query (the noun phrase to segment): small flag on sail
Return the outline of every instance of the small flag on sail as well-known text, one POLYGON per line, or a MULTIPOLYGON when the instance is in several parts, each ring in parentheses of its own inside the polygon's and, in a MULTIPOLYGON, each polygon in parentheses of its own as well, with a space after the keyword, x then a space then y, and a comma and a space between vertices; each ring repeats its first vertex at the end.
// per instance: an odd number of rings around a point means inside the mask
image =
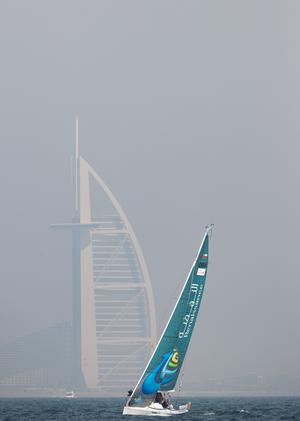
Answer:
POLYGON ((198 276, 204 276, 206 272, 206 269, 204 268, 199 267, 197 273, 198 276))
POLYGON ((206 253, 202 255, 201 258, 202 260, 206 260, 208 258, 208 254, 206 253))

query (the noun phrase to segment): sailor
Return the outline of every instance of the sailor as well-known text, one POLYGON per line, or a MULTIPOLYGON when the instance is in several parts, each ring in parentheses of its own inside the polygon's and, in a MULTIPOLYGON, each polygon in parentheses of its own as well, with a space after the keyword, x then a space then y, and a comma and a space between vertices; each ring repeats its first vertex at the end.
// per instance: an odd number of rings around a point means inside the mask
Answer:
POLYGON ((161 403, 164 401, 163 396, 161 392, 157 392, 155 396, 155 403, 163 404, 161 403))
POLYGON ((131 388, 129 391, 128 389, 128 395, 126 396, 130 397, 132 395, 133 391, 131 388))

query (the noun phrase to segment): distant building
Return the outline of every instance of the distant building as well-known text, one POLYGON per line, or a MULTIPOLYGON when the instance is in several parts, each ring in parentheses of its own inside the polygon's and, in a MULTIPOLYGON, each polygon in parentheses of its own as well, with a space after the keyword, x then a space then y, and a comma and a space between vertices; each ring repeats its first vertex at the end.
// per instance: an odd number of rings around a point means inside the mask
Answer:
MULTIPOLYGON (((156 340, 156 324, 151 283, 143 254, 132 227, 118 201, 93 168, 79 155, 78 140, 78 120, 76 120, 76 148, 74 162, 74 213, 71 223, 53 225, 53 228, 70 230, 72 234, 73 266, 72 272, 73 284, 73 316, 72 325, 67 336, 69 340, 61 339, 61 345, 65 350, 66 358, 58 370, 57 379, 45 382, 54 385, 64 383, 58 379, 64 375, 65 386, 74 389, 92 389, 110 393, 124 392, 135 384, 156 340)), ((11 378, 17 384, 24 372, 21 361, 18 370, 8 370, 4 378, 0 367, 0 381, 11 378)), ((30 375, 33 383, 39 383, 33 379, 46 374, 42 370, 43 363, 31 368, 30 375)), ((16 341, 11 347, 19 346, 16 341)), ((47 372, 49 364, 44 365, 47 372)), ((56 355, 54 351, 53 356, 55 362, 56 355)), ((30 341, 30 337, 26 337, 26 341, 30 341)), ((42 354, 44 349, 38 348, 42 354)), ((0 349, 0 361, 2 353, 0 349)))
POLYGON ((125 214, 115 197, 93 168, 79 155, 78 140, 78 121, 76 121, 76 149, 74 163, 74 211, 72 223, 54 226, 72 230, 73 252, 73 378, 74 386, 109 391, 123 390, 135 382, 156 339, 156 326, 153 297, 149 275, 139 243, 125 214))
POLYGON ((70 357, 72 353, 72 330, 69 324, 55 326, 39 332, 34 333, 21 337, 0 349, 0 389, 19 388, 66 388, 71 387, 71 372, 70 357))

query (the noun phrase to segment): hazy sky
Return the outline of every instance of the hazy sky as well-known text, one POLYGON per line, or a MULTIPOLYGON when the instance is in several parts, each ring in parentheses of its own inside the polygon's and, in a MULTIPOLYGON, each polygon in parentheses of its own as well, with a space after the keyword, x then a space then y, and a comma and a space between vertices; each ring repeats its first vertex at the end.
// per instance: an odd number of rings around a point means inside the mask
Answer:
POLYGON ((220 378, 256 373, 264 376, 286 374, 300 377, 299 350, 300 346, 299 217, 299 109, 300 85, 299 2, 286 0, 216 1, 147 1, 1 0, 0 7, 0 134, 1 145, 0 186, 1 192, 0 345, 20 336, 70 319, 71 241, 69 232, 52 232, 49 227, 51 223, 70 221, 72 210, 70 187, 70 156, 73 152, 74 116, 79 113, 81 153, 100 174, 117 197, 127 214, 141 243, 149 268, 156 298, 159 327, 165 322, 191 264, 207 223, 214 223, 211 260, 203 303, 188 358, 186 376, 191 381, 197 376, 220 378))

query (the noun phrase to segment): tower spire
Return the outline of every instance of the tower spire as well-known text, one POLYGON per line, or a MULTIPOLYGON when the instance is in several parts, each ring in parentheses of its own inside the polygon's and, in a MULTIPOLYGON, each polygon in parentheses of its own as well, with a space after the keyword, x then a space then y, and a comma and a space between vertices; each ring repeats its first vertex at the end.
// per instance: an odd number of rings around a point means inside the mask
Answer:
POLYGON ((77 114, 75 117, 75 154, 74 165, 75 169, 74 173, 75 183, 75 195, 74 200, 75 214, 75 218, 79 219, 80 218, 79 211, 79 180, 80 176, 79 161, 79 118, 77 114))

